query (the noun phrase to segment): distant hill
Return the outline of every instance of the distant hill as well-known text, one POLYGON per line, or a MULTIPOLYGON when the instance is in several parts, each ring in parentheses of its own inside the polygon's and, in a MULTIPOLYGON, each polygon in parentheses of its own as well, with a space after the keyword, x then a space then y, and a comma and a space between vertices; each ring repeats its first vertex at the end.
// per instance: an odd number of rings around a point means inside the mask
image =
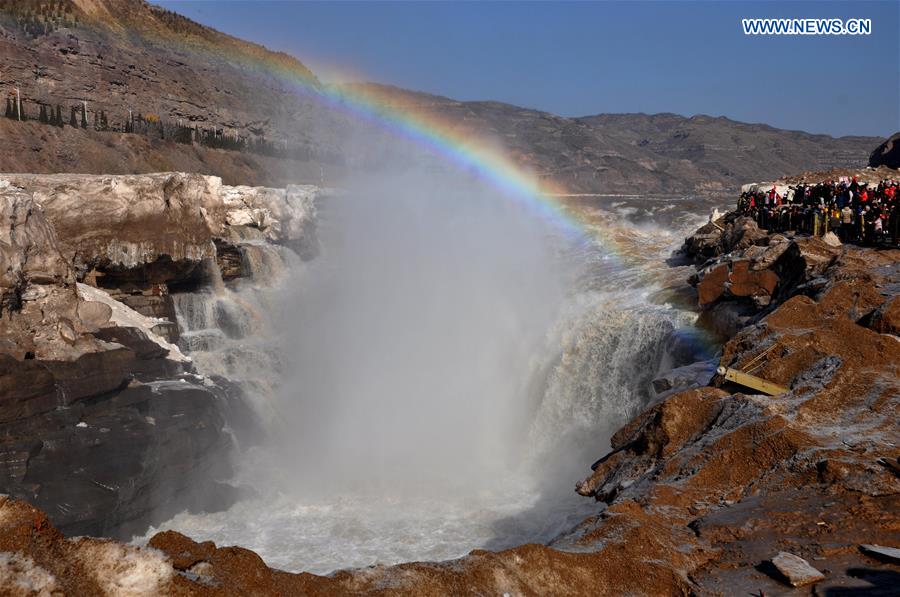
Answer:
POLYGON ((687 117, 671 114, 605 114, 576 118, 565 118, 548 113, 497 102, 466 102, 380 85, 364 84, 347 86, 374 89, 380 97, 406 111, 440 114, 477 134, 495 137, 540 176, 560 183, 572 192, 616 193, 631 190, 649 193, 715 192, 736 189, 742 181, 763 180, 801 171, 864 166, 871 150, 883 140, 875 137, 835 137, 779 129, 763 124, 747 124, 720 117, 701 116, 687 117))
MULTIPOLYGON (((340 175, 344 169, 379 158, 371 155, 361 160, 353 135, 354 121, 316 98, 319 81, 299 59, 235 38, 139 0, 0 0, 0 89, 5 95, 19 87, 26 116, 39 119, 41 102, 54 118, 59 105, 65 125, 58 127, 0 119, 0 170, 110 172, 141 172, 175 168, 222 175, 232 184, 243 182, 279 184, 292 180, 311 182, 340 175), (122 134, 139 113, 138 134, 122 134), (298 95, 289 80, 306 81, 306 92, 298 95), (253 141, 253 150, 231 151, 226 148, 253 141), (80 130, 82 108, 90 131, 80 130), (284 76, 274 77, 267 71, 273 67, 284 76), (68 125, 73 115, 78 121, 75 129, 68 125), (207 145, 194 141, 202 133, 207 145)), ((569 118, 495 102, 467 102, 395 88, 365 84, 391 104, 411 113, 437 114, 472 135, 484 136, 503 144, 522 165, 576 193, 685 193, 734 191, 743 181, 771 179, 797 171, 863 166, 880 139, 869 137, 834 138, 705 116, 621 114, 569 118)))

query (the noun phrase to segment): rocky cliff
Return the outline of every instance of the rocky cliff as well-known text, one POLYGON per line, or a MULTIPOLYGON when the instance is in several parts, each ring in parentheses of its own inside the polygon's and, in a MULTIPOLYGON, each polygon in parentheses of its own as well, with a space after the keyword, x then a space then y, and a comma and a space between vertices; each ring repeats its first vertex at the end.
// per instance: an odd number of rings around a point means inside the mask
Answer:
MULTIPOLYGON (((172 293, 185 294, 249 274, 244 265, 248 242, 278 244, 308 257, 315 251, 313 187, 278 189, 226 186, 216 177, 168 173, 134 176, 78 176, 0 175, 0 253, 2 261, 0 296, 0 491, 44 507, 55 524, 70 533, 127 535, 179 509, 198 507, 214 509, 227 505, 234 490, 217 482, 229 476, 228 457, 233 437, 223 431, 230 413, 246 411, 241 394, 227 379, 205 376, 175 344, 180 339, 172 293)), ((234 420, 230 426, 239 433, 246 426, 234 420)))

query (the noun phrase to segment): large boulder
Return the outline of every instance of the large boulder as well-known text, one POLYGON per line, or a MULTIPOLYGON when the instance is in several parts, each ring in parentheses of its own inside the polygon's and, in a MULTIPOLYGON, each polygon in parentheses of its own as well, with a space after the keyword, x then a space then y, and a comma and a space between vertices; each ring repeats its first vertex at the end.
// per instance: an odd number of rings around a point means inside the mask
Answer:
POLYGON ((838 259, 842 253, 842 247, 829 244, 817 237, 805 237, 792 240, 782 254, 774 264, 773 268, 781 281, 781 295, 785 296, 801 285, 808 284, 815 286, 816 280, 824 282, 823 275, 838 259))
POLYGON ((758 227, 757 223, 752 218, 740 216, 734 211, 701 227, 693 234, 686 238, 682 248, 682 252, 700 262, 737 250, 743 250, 758 245, 764 245, 768 243, 768 233, 758 227))
POLYGON ((893 296, 876 309, 871 318, 870 328, 879 332, 900 336, 900 298, 893 296))
POLYGON ((752 261, 745 259, 726 260, 711 267, 702 274, 697 285, 699 303, 701 307, 707 308, 724 298, 749 298, 759 307, 767 306, 771 301, 779 281, 778 275, 769 269, 755 270, 751 268, 752 261))
POLYGON ((738 217, 733 222, 726 224, 721 241, 723 252, 727 253, 736 250, 742 250, 754 245, 767 243, 768 235, 766 231, 759 228, 756 222, 752 218, 746 217, 738 217))
POLYGON ((900 133, 899 131, 886 140, 873 151, 869 159, 869 166, 875 168, 881 166, 885 166, 892 169, 896 169, 900 168, 900 133))
POLYGON ((697 288, 699 305, 706 310, 723 300, 745 299, 760 309, 767 307, 775 300, 782 300, 800 286, 808 285, 811 292, 825 282, 823 275, 838 259, 843 253, 842 247, 814 237, 789 240, 780 235, 758 236, 760 231, 754 223, 736 222, 734 227, 729 227, 723 234, 723 242, 734 243, 732 251, 708 262, 688 280, 697 288))
POLYGON ((682 250, 686 255, 700 261, 715 257, 721 254, 721 243, 722 227, 712 222, 700 227, 694 234, 686 238, 682 250))

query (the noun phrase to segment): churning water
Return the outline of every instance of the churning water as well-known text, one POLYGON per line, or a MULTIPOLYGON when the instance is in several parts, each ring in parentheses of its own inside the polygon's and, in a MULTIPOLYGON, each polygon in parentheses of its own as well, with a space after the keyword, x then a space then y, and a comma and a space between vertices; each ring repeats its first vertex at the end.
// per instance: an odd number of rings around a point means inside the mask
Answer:
POLYGON ((662 263, 708 206, 670 198, 627 198, 615 203, 584 201, 570 208, 589 224, 587 239, 571 239, 521 205, 500 198, 479 183, 400 173, 390 179, 350 181, 345 192, 318 205, 322 255, 303 264, 285 249, 261 246, 245 247, 244 255, 253 263, 251 279, 175 298, 183 344, 203 373, 220 374, 240 382, 267 426, 267 441, 240 454, 234 483, 253 488, 256 495, 219 514, 181 514, 162 526, 220 544, 239 544, 258 552, 270 566, 292 571, 329 572, 338 568, 458 557, 475 548, 500 549, 527 542, 550 542, 599 507, 574 493, 574 485, 607 450, 610 434, 649 402, 653 376, 681 360, 704 356, 683 340, 695 317, 668 291, 682 284, 687 272, 662 263))

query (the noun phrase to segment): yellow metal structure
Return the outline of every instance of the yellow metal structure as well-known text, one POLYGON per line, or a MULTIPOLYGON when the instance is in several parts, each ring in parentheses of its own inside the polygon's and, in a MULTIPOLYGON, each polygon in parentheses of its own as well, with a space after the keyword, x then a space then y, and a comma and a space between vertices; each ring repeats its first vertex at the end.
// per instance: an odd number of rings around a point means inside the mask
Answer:
POLYGON ((789 389, 778 385, 753 375, 735 369, 724 367, 719 367, 717 373, 725 378, 725 379, 772 396, 789 392, 789 389))

